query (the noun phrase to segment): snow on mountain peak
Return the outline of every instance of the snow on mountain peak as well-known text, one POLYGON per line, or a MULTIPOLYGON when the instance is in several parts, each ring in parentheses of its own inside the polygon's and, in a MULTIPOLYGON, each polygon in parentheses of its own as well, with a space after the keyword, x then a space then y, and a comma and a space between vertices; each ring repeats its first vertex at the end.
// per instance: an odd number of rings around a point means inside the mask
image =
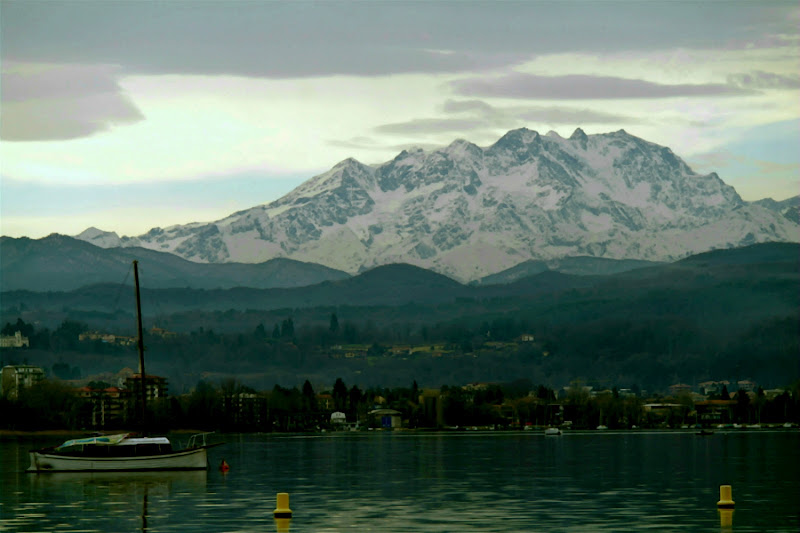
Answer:
POLYGON ((83 240, 104 248, 116 247, 120 246, 120 239, 117 233, 104 231, 93 226, 88 228, 75 237, 78 239, 83 240))
MULTIPOLYGON (((798 241, 798 223, 760 205, 748 204, 715 174, 698 175, 670 150, 620 131, 588 136, 579 128, 566 140, 553 132, 543 137, 535 131, 522 128, 510 131, 486 149, 460 139, 439 150, 406 149, 388 162, 370 166, 348 158, 272 203, 242 211, 215 223, 178 226, 115 243, 103 240, 109 246, 137 245, 175 253, 189 260, 220 262, 261 262, 277 257, 313 262, 354 273, 382 264, 404 262, 438 271, 463 281, 473 280, 532 259, 545 260, 581 255, 619 259, 670 260, 710 249, 763 241, 798 241)), ((99 230, 78 236, 93 243, 99 230)))

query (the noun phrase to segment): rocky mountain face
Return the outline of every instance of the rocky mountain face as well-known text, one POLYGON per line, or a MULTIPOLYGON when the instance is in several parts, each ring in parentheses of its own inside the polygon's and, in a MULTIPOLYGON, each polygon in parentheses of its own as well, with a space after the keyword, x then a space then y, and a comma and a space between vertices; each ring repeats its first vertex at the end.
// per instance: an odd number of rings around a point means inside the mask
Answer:
POLYGON ((791 221, 800 224, 800 196, 796 196, 782 201, 778 201, 768 198, 766 198, 752 203, 766 208, 777 213, 791 221))
POLYGON ((156 228, 138 237, 122 237, 92 229, 77 237, 103 247, 136 246, 170 252, 192 261, 214 263, 235 262, 254 263, 280 257, 321 264, 351 273, 390 263, 408 263, 439 272, 461 281, 474 281, 530 260, 544 261, 577 256, 669 262, 705 250, 742 246, 759 242, 800 240, 798 221, 775 206, 744 202, 732 187, 725 184, 716 174, 698 175, 670 150, 621 131, 588 136, 578 128, 568 140, 552 132, 544 136, 524 128, 509 132, 486 149, 460 139, 438 151, 406 150, 384 164, 370 166, 348 158, 327 172, 312 178, 279 200, 245 210, 213 223, 156 228))

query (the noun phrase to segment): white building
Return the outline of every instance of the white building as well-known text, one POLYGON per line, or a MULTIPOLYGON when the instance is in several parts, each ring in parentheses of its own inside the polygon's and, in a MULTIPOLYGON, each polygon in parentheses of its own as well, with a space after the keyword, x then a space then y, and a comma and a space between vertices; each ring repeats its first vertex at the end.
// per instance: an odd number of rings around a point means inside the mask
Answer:
POLYGON ((45 378, 45 374, 43 369, 39 367, 30 365, 17 365, 15 366, 5 366, 0 373, 0 394, 11 399, 16 399, 19 395, 19 391, 24 388, 29 388, 45 378))
POLYGON ((22 336, 21 331, 16 331, 13 336, 0 336, 0 348, 14 348, 29 347, 29 338, 22 336))

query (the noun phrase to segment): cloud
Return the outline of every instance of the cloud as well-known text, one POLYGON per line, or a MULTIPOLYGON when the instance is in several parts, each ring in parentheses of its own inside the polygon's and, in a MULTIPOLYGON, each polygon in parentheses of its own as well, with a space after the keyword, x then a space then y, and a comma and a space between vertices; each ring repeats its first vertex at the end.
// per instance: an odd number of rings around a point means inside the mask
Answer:
POLYGON ((498 110, 486 102, 479 100, 458 100, 448 99, 443 106, 443 112, 448 113, 475 112, 486 115, 496 115, 498 110))
POLYGON ((551 124, 614 124, 627 123, 631 124, 639 122, 638 118, 582 108, 558 106, 515 106, 495 107, 481 100, 455 100, 449 99, 443 106, 443 111, 447 113, 472 113, 483 117, 488 121, 497 126, 504 126, 510 123, 517 123, 521 120, 551 124))
POLYGON ((621 123, 634 124, 641 122, 640 119, 624 115, 608 113, 586 109, 582 109, 559 107, 529 107, 526 109, 521 109, 517 112, 517 116, 529 121, 551 124, 617 124, 621 123))
POLYGON ((559 2, 320 2, 265 2, 212 0, 201 2, 109 2, 105 0, 4 2, 0 28, 3 59, 34 62, 119 64, 126 73, 228 75, 281 78, 351 75, 375 76, 396 73, 462 72, 507 67, 544 54, 585 53, 600 54, 682 48, 701 50, 727 46, 736 48, 792 45, 786 38, 796 35, 796 6, 786 2, 725 3, 724 7, 709 2, 559 2))
POLYGON ((419 148, 426 151, 433 150, 441 148, 444 144, 432 142, 424 143, 417 142, 398 144, 377 144, 375 140, 363 136, 359 136, 346 140, 329 140, 328 144, 332 146, 361 151, 365 150, 379 153, 377 160, 365 159, 360 161, 366 164, 381 164, 403 150, 409 150, 419 148))
POLYGON ((487 121, 479 118, 420 118, 405 122, 381 125, 374 128, 374 132, 385 134, 401 134, 405 135, 432 134, 447 132, 462 132, 474 130, 483 127, 487 125, 487 121))
POLYGON ((382 125, 373 129, 377 134, 404 135, 435 135, 443 133, 454 133, 460 135, 465 132, 474 132, 478 130, 494 131, 501 129, 505 130, 531 124, 562 125, 611 124, 634 124, 641 121, 637 118, 587 109, 556 106, 518 106, 496 107, 481 100, 455 100, 449 99, 442 105, 442 112, 451 116, 432 118, 418 118, 407 121, 382 125), (456 118, 451 115, 461 115, 456 118))
POLYGON ((453 81, 450 86, 458 94, 465 96, 495 97, 502 98, 556 100, 591 99, 646 99, 678 97, 716 96, 750 94, 749 90, 724 84, 661 84, 644 80, 602 76, 583 75, 545 76, 521 73, 514 73, 494 78, 476 77, 453 81))
POLYGON ((113 125, 134 123, 143 120, 143 115, 124 93, 116 81, 116 68, 102 65, 70 65, 18 64, 4 64, 1 76, 3 117, 0 126, 0 139, 8 141, 45 141, 73 139, 88 136, 108 129, 113 125))
POLYGON ((795 76, 791 77, 773 73, 761 71, 756 71, 749 73, 742 73, 732 74, 727 77, 728 84, 737 87, 744 89, 796 89, 800 88, 800 77, 795 76))

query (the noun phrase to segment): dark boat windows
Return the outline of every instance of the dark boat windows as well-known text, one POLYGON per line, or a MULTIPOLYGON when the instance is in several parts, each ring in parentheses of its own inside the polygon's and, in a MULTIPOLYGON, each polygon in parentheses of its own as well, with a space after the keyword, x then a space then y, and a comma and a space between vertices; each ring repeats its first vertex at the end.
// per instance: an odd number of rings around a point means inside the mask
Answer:
POLYGON ((58 452, 59 455, 65 455, 77 457, 95 457, 99 458, 110 457, 132 457, 162 455, 172 453, 172 446, 168 444, 157 443, 149 444, 124 445, 114 446, 89 444, 80 446, 71 447, 58 452))

